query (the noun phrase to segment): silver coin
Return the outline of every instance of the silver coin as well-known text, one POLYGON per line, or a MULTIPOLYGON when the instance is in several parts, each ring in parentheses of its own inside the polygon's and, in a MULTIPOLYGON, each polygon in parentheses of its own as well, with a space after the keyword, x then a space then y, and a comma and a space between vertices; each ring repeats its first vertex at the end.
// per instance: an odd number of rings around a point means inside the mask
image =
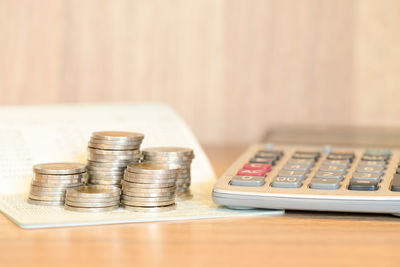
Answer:
POLYGON ((34 173, 34 178, 40 179, 57 180, 63 180, 80 179, 84 178, 88 176, 87 172, 82 172, 84 173, 74 174, 56 175, 46 174, 34 173))
POLYGON ((101 171, 105 172, 103 171, 109 172, 109 171, 113 172, 115 171, 120 172, 124 172, 126 168, 127 167, 107 167, 93 166, 89 166, 88 164, 87 169, 89 171, 101 171))
POLYGON ((61 192, 52 192, 40 191, 32 190, 31 188, 30 193, 31 194, 38 196, 42 196, 57 197, 65 196, 66 190, 61 192))
POLYGON ((64 207, 66 210, 78 212, 106 212, 115 210, 119 208, 119 205, 112 206, 108 207, 88 208, 74 207, 66 205, 64 207))
POLYGON ((89 141, 90 144, 98 145, 101 144, 99 145, 116 146, 126 147, 133 146, 140 146, 142 142, 142 140, 133 141, 129 140, 113 140, 115 141, 109 140, 99 139, 91 137, 89 141))
POLYGON ((130 172, 148 174, 173 174, 177 173, 177 171, 178 167, 174 167, 169 165, 149 162, 143 162, 145 163, 141 163, 131 164, 127 166, 127 171, 130 172))
POLYGON ((99 167, 106 168, 110 167, 111 168, 126 168, 129 163, 123 162, 100 162, 92 161, 88 160, 87 162, 87 166, 94 167, 99 167))
POLYGON ((88 156, 88 160, 102 162, 110 162, 129 163, 135 163, 139 161, 140 159, 140 157, 133 157, 111 156, 99 155, 89 154, 88 156))
POLYGON ((174 186, 175 184, 175 182, 171 183, 161 183, 147 184, 135 183, 124 181, 122 181, 122 185, 131 188, 169 188, 174 186))
POLYGON ((161 207, 139 207, 126 205, 122 205, 123 208, 129 211, 142 212, 161 212, 170 211, 176 209, 176 204, 173 204, 173 205, 161 207))
POLYGON ((110 150, 116 150, 120 151, 131 150, 139 150, 140 148, 140 144, 128 145, 116 145, 97 143, 89 142, 88 145, 89 148, 101 149, 110 150))
POLYGON ((30 189, 35 191, 44 192, 55 192, 53 193, 61 192, 65 192, 67 189, 67 187, 46 187, 34 185, 31 184, 30 189))
POLYGON ((130 172, 127 170, 125 170, 124 175, 124 176, 132 178, 150 179, 175 179, 176 175, 177 177, 176 173, 168 174, 150 174, 136 173, 130 172))
POLYGON ((146 193, 140 192, 132 192, 128 190, 123 191, 123 195, 127 196, 136 197, 150 198, 155 197, 173 197, 171 196, 175 195, 175 191, 171 192, 161 192, 157 193, 147 192, 146 193))
POLYGON ((98 202, 77 202, 69 201, 68 198, 65 202, 66 205, 74 207, 89 208, 103 207, 107 207, 112 206, 119 205, 120 201, 116 201, 98 202))
POLYGON ((82 183, 82 179, 81 178, 77 179, 70 179, 72 180, 64 179, 60 180, 48 179, 39 179, 35 177, 31 180, 35 182, 35 184, 44 184, 61 185, 65 185, 78 184, 82 183))
POLYGON ((144 135, 140 133, 131 132, 117 131, 102 131, 98 132, 93 132, 91 136, 95 139, 107 140, 114 141, 118 141, 122 140, 122 141, 126 140, 135 141, 142 140, 144 139, 144 135))
POLYGON ((30 199, 28 197, 27 202, 30 204, 45 206, 62 206, 64 205, 64 201, 56 202, 49 201, 45 201, 30 199))
POLYGON ((33 185, 43 187, 49 187, 62 188, 66 188, 75 187, 79 186, 83 184, 82 182, 76 183, 47 183, 39 182, 35 180, 32 180, 31 185, 33 185))
POLYGON ((111 197, 107 198, 78 198, 70 196, 66 197, 66 200, 73 202, 79 202, 92 203, 92 202, 96 203, 113 202, 119 202, 120 200, 120 196, 111 197))
POLYGON ((90 184, 95 185, 118 185, 118 187, 121 183, 121 180, 101 180, 91 179, 90 182, 90 184))
POLYGON ((161 179, 157 179, 141 178, 132 178, 128 176, 124 176, 123 180, 124 180, 128 182, 133 182, 145 184, 162 183, 175 183, 176 179, 172 178, 161 179))
POLYGON ((179 194, 177 194, 176 199, 178 201, 182 201, 189 200, 193 199, 193 195, 189 192, 191 191, 185 193, 179 194))
POLYGON ((119 179, 119 180, 123 178, 123 175, 101 175, 97 174, 95 175, 91 175, 90 178, 91 179, 109 180, 115 180, 119 179))
POLYGON ((117 177, 123 177, 123 171, 122 173, 120 172, 91 172, 93 171, 89 172, 89 177, 94 177, 99 176, 108 177, 112 176, 117 177))
POLYGON ((33 166, 33 168, 34 172, 44 174, 53 174, 57 175, 62 174, 74 174, 81 173, 85 172, 86 168, 87 167, 83 164, 79 163, 63 162, 60 162, 56 163, 49 163, 37 164, 33 166))
POLYGON ((30 193, 29 195, 29 199, 44 201, 55 202, 60 202, 65 200, 65 196, 45 196, 41 195, 41 196, 34 195, 30 193))
POLYGON ((66 194, 69 198, 69 196, 80 198, 105 198, 115 196, 119 196, 120 194, 120 189, 116 187, 103 187, 94 185, 91 185, 87 186, 83 186, 76 188, 68 189, 66 194))
POLYGON ((175 199, 167 201, 151 202, 130 201, 129 201, 124 199, 120 202, 125 205, 144 207, 157 207, 170 205, 175 203, 175 199))
POLYGON ((106 188, 110 188, 115 187, 119 189, 121 192, 121 187, 120 189, 121 185, 119 184, 88 184, 88 186, 92 186, 92 185, 94 186, 106 188))
POLYGON ((147 201, 151 202, 164 201, 168 201, 175 198, 175 195, 160 197, 138 197, 134 196, 122 195, 121 198, 129 201, 147 201))
POLYGON ((169 192, 173 192, 176 190, 176 186, 175 185, 170 187, 164 188, 136 188, 130 187, 125 184, 123 184, 122 187, 123 191, 137 192, 148 193, 152 193, 169 192))
POLYGON ((144 154, 143 155, 143 160, 147 162, 147 161, 154 162, 160 162, 173 164, 177 164, 185 166, 189 165, 192 163, 192 159, 188 158, 175 158, 159 157, 151 156, 151 157, 144 154))
POLYGON ((140 150, 108 150, 92 148, 89 147, 88 150, 89 153, 101 155, 120 156, 135 156, 140 154, 140 150))
POLYGON ((151 147, 149 148, 143 149, 143 152, 150 155, 159 155, 178 156, 190 156, 194 154, 193 149, 189 148, 177 147, 151 147))

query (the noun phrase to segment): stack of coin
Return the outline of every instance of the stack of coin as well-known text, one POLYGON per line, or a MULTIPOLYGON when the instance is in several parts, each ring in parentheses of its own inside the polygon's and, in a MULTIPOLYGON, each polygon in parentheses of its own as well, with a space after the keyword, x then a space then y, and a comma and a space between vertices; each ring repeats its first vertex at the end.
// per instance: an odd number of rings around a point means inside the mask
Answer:
POLYGON ((190 188, 191 180, 190 166, 194 156, 193 150, 189 148, 173 147, 154 147, 150 148, 147 148, 142 151, 143 155, 143 162, 153 162, 171 165, 174 166, 178 165, 180 168, 177 175, 176 190, 178 198, 183 199, 181 200, 191 198, 190 188))
POLYGON ((153 212, 156 211, 167 211, 175 208, 175 203, 176 177, 179 166, 174 167, 167 165, 148 162, 146 163, 128 164, 122 183, 122 199, 121 201, 125 209, 133 211, 153 212))
POLYGON ((101 132, 93 132, 88 145, 88 153, 89 151, 87 167, 89 175, 89 180, 90 184, 109 185, 115 185, 120 186, 124 171, 129 163, 137 162, 141 159, 140 146, 144 136, 143 134, 130 132, 103 131, 101 132))
POLYGON ((87 186, 82 186, 75 188, 68 189, 66 194, 65 205, 65 209, 73 211, 84 212, 102 212, 114 210, 118 208, 120 203, 120 196, 121 190, 117 187, 113 187, 98 185, 91 185, 87 186))
POLYGON ((55 206, 65 205, 64 204, 66 189, 83 185, 83 181, 87 180, 87 172, 84 164, 78 163, 46 163, 42 164, 33 165, 34 176, 32 180, 28 201, 29 203, 38 205, 55 206))

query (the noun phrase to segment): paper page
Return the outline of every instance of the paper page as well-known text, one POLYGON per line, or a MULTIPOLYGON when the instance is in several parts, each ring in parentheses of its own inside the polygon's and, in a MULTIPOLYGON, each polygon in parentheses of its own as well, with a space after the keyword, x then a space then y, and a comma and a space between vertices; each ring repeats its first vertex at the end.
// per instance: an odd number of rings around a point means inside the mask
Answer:
POLYGON ((236 216, 255 214, 282 214, 281 210, 272 212, 259 210, 243 211, 231 210, 215 206, 211 199, 211 191, 215 176, 207 157, 192 133, 183 121, 168 105, 160 103, 115 104, 66 105, 19 107, 5 107, 0 109, 0 210, 22 227, 31 228, 118 223, 167 220, 236 216), (38 163, 64 161, 73 161, 85 163, 87 155, 86 148, 92 131, 112 130, 140 132, 146 135, 141 147, 160 146, 175 146, 190 147, 194 149, 195 155, 192 165, 192 191, 195 197, 189 201, 180 201, 175 211, 148 214, 150 213, 130 212, 122 209, 112 212, 100 213, 96 215, 67 211, 60 207, 48 207, 31 205, 26 202, 30 182, 32 178, 32 166, 38 163))

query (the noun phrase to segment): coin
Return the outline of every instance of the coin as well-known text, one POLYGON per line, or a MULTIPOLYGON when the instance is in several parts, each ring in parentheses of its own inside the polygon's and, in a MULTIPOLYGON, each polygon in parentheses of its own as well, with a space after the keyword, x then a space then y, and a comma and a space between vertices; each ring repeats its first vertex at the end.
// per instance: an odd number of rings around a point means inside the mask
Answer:
POLYGON ((100 203, 109 202, 119 202, 120 200, 120 196, 111 197, 107 198, 80 198, 69 196, 67 198, 68 201, 74 202, 78 202, 93 203, 91 202, 97 203, 102 202, 100 203))
POLYGON ((105 207, 116 206, 114 205, 119 205, 119 200, 117 201, 98 202, 77 202, 69 201, 69 199, 66 199, 65 202, 66 205, 74 207, 87 208, 105 207))
POLYGON ((170 211, 176 209, 176 204, 171 205, 162 207, 140 207, 125 205, 121 206, 125 209, 129 211, 142 212, 157 212, 170 211))
POLYGON ((67 188, 68 187, 47 187, 35 185, 30 184, 32 185, 30 186, 31 190, 34 190, 44 192, 65 192, 67 188))
POLYGON ((151 174, 169 174, 176 173, 178 168, 179 167, 173 167, 165 164, 161 164, 149 162, 142 162, 144 163, 139 163, 131 164, 127 166, 127 170, 130 172, 138 173, 151 174))
POLYGON ((169 183, 159 183, 147 184, 135 183, 124 181, 122 181, 122 185, 125 186, 132 188, 169 188, 174 186, 175 184, 175 182, 169 183))
POLYGON ((90 177, 95 176, 103 176, 105 177, 114 176, 118 177, 117 176, 121 177, 123 176, 123 172, 115 172, 117 171, 111 172, 110 170, 110 172, 90 171, 88 172, 90 177))
POLYGON ((120 185, 121 181, 121 179, 117 180, 110 180, 94 179, 90 179, 90 183, 94 185, 120 185))
POLYGON ((140 151, 138 150, 107 150, 91 148, 89 146, 88 151, 90 153, 101 155, 120 156, 135 156, 140 154, 140 151))
POLYGON ((102 167, 94 166, 96 167, 89 166, 87 167, 88 171, 99 172, 123 172, 125 171, 125 167, 102 167))
POLYGON ((124 176, 123 180, 124 180, 128 182, 133 182, 145 184, 151 184, 156 183, 154 184, 163 183, 175 183, 176 179, 172 178, 157 179, 147 178, 132 178, 128 176, 124 176))
POLYGON ((37 179, 42 179, 57 180, 61 180, 65 179, 69 180, 74 179, 81 179, 87 177, 87 172, 83 172, 83 173, 76 174, 72 174, 56 175, 46 174, 34 173, 34 178, 37 179))
POLYGON ((110 188, 101 187, 94 185, 90 185, 92 186, 83 186, 75 188, 69 189, 67 191, 67 196, 71 196, 81 198, 86 198, 84 197, 93 198, 102 198, 114 196, 119 196, 120 194, 120 189, 115 187, 108 187, 110 188))
POLYGON ((81 178, 68 180, 66 179, 39 179, 35 177, 32 181, 34 181, 36 185, 37 184, 44 185, 48 184, 59 185, 65 185, 78 184, 82 183, 82 179, 81 178))
POLYGON ((30 194, 32 194, 38 196, 49 196, 51 197, 64 196, 66 192, 66 190, 57 192, 53 192, 39 191, 33 190, 31 187, 30 194))
POLYGON ((74 207, 66 205, 64 207, 66 210, 80 212, 104 212, 111 211, 115 210, 119 208, 119 205, 112 206, 108 207, 94 208, 88 208, 74 207))
POLYGON ((130 187, 125 184, 123 184, 122 189, 124 192, 126 191, 144 193, 153 193, 170 192, 174 192, 176 188, 175 186, 164 188, 136 188, 130 187))
POLYGON ((175 198, 175 195, 160 197, 138 197, 134 196, 134 197, 122 194, 121 199, 124 199, 130 201, 151 201, 155 202, 160 201, 167 201, 173 199, 171 198, 175 198))
POLYGON ((96 145, 99 144, 113 146, 124 146, 122 147, 131 146, 140 146, 142 142, 142 140, 112 140, 98 139, 93 137, 92 136, 88 142, 96 145))
POLYGON ((115 131, 102 131, 98 132, 94 132, 92 133, 92 137, 96 139, 109 140, 113 141, 126 140, 136 141, 144 139, 144 135, 140 133, 131 132, 115 131))
POLYGON ((33 195, 31 192, 29 195, 29 199, 35 200, 46 201, 52 201, 59 202, 64 201, 65 197, 64 195, 62 196, 41 196, 33 195))
POLYGON ((173 155, 178 157, 179 156, 189 156, 193 155, 193 149, 189 148, 175 147, 151 147, 149 148, 143 149, 143 153, 145 153, 149 155, 166 155, 171 156, 173 155))
POLYGON ((79 163, 60 162, 58 163, 49 163, 37 164, 33 166, 33 168, 34 172, 44 174, 74 174, 81 173, 85 172, 86 168, 87 167, 83 164, 79 163))
POLYGON ((163 178, 169 179, 174 178, 178 175, 175 173, 155 174, 136 173, 132 172, 130 172, 127 168, 124 173, 125 176, 133 178, 142 178, 144 179, 149 178, 149 179, 157 177, 157 179, 165 179, 163 178))
POLYGON ((123 162, 100 162, 92 161, 88 160, 87 165, 87 166, 94 167, 99 167, 108 168, 106 167, 115 168, 126 168, 129 163, 123 162))
POLYGON ((175 199, 170 200, 166 201, 158 201, 154 202, 146 201, 132 201, 124 199, 122 199, 121 202, 123 204, 131 206, 148 207, 154 207, 165 206, 170 205, 175 203, 175 199))
POLYGON ((27 202, 30 204, 38 205, 49 206, 62 206, 64 205, 64 201, 61 202, 45 201, 30 199, 28 197, 27 202))
POLYGON ((33 180, 32 179, 31 185, 47 187, 51 187, 58 188, 62 187, 66 188, 70 187, 74 187, 79 186, 84 184, 82 182, 70 183, 47 183, 49 182, 43 183, 39 181, 33 180))
POLYGON ((88 155, 88 160, 96 161, 101 162, 126 162, 130 163, 133 162, 137 162, 140 160, 140 156, 115 156, 91 154, 88 155))
POLYGON ((172 197, 174 194, 175 196, 175 191, 169 192, 160 192, 156 193, 150 192, 134 192, 127 190, 123 190, 123 194, 124 196, 139 197, 147 198, 156 197, 172 197))

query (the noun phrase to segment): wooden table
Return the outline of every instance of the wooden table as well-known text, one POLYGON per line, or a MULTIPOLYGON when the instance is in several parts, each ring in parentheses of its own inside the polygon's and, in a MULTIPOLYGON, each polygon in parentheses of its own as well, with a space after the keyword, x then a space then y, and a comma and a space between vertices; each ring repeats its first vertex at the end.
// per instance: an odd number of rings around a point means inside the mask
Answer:
MULTIPOLYGON (((0 266, 87 266, 91 265, 106 266, 215 266, 233 266, 237 265, 262 266, 292 266, 296 265, 329 266, 400 266, 400 261, 395 259, 400 247, 400 219, 389 215, 355 215, 332 213, 294 212, 288 211, 285 216, 264 218, 260 217, 225 219, 211 219, 188 221, 147 223, 34 230, 22 230, 1 214, 0 219, 0 266)), ((206 149, 218 175, 242 152, 240 148, 213 147, 206 149)))

